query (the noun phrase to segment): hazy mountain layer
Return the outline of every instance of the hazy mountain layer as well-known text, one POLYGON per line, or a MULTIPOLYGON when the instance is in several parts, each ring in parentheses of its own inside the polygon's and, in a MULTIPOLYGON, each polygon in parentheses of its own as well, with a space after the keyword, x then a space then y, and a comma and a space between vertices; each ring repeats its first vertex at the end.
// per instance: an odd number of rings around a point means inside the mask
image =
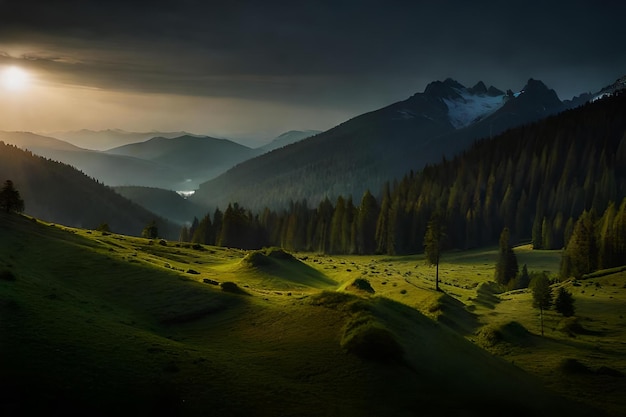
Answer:
POLYGON ((123 197, 104 185, 90 178, 68 165, 49 160, 0 142, 0 181, 11 179, 25 202, 25 212, 45 220, 71 226, 93 229, 106 222, 112 231, 133 235, 140 235, 144 227, 153 220, 157 220, 160 236, 174 238, 178 236, 179 227, 168 221, 162 220, 155 214, 123 197))

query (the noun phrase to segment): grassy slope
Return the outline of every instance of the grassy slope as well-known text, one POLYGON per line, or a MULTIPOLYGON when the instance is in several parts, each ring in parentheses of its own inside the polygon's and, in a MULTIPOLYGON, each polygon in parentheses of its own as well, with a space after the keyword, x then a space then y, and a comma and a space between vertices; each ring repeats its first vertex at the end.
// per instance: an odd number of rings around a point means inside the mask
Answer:
MULTIPOLYGON (((442 415, 517 415, 554 415, 566 411, 572 415, 596 415, 585 408, 569 405, 549 394, 535 378, 493 356, 442 324, 444 316, 466 321, 466 329, 478 326, 483 317, 477 318, 452 298, 435 293, 426 277, 433 272, 415 258, 334 258, 311 255, 298 260, 272 259, 275 264, 245 264, 243 251, 206 247, 196 249, 176 244, 51 226, 22 217, 0 214, 0 271, 10 271, 16 280, 0 279, 0 400, 12 416, 29 411, 104 414, 121 410, 144 414, 157 411, 175 415, 225 415, 286 416, 442 415), (349 323, 365 318, 391 333, 404 352, 404 357, 381 362, 362 359, 341 349, 340 343, 349 323), (387 296, 348 295, 337 302, 324 301, 323 289, 343 286, 357 276, 367 276, 376 292, 387 296), (252 296, 243 296, 222 292, 218 286, 202 283, 205 278, 221 282, 234 281, 252 296), (415 310, 415 305, 440 323, 415 310)), ((460 253, 453 273, 451 264, 443 287, 466 301, 484 275, 462 275, 460 253)), ((471 274, 488 274, 489 252, 466 262, 477 267, 471 274)))

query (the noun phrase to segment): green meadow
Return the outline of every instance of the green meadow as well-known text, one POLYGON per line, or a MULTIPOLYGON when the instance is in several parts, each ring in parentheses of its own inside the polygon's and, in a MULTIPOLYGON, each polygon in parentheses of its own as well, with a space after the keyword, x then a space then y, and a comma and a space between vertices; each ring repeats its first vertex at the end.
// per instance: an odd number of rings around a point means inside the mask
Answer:
MULTIPOLYGON (((37 413, 72 415, 109 415, 127 413, 191 416, 611 416, 626 416, 626 271, 619 269, 597 273, 583 280, 553 283, 553 292, 564 285, 575 297, 576 316, 565 319, 553 310, 544 313, 544 336, 540 335, 539 311, 533 308, 530 290, 499 292, 492 283, 498 248, 445 253, 440 264, 441 292, 434 291, 434 268, 427 266, 422 256, 334 256, 311 253, 288 253, 276 248, 247 251, 161 240, 152 240, 53 225, 29 217, 0 213, 0 413, 7 416, 37 413)), ((559 268, 560 251, 534 251, 526 245, 515 248, 520 266, 526 264, 530 271, 545 271, 554 278, 559 268)))

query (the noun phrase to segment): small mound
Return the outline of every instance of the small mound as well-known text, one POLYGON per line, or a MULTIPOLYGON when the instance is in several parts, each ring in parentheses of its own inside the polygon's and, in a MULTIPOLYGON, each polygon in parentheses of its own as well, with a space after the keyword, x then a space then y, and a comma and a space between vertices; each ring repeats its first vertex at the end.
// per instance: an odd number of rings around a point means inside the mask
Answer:
POLYGON ((368 360, 383 362, 398 361, 402 359, 404 353, 402 348, 392 333, 380 323, 375 320, 373 316, 365 313, 356 315, 346 324, 340 344, 347 352, 368 360))
POLYGON ((501 345, 505 345, 522 347, 532 345, 532 334, 522 325, 516 321, 512 321, 507 323, 487 326, 483 327, 477 334, 479 344, 483 346, 492 348, 501 345))
POLYGON ((242 259, 241 263, 245 266, 253 268, 258 268, 267 266, 272 265, 271 261, 264 252, 260 251, 256 251, 249 253, 242 259))
POLYGON ((372 307, 367 301, 349 293, 333 291, 323 291, 308 298, 308 303, 312 305, 319 306, 335 310, 356 313, 365 311, 369 311, 372 307))
POLYGON ((291 254, 279 248, 268 248, 261 250, 253 251, 249 253, 240 261, 239 268, 243 269, 246 273, 252 273, 263 281, 261 285, 274 290, 287 290, 306 287, 315 288, 326 288, 337 285, 334 281, 330 279, 324 274, 296 258, 291 254))
POLYGON ((273 247, 272 248, 268 248, 265 252, 266 256, 271 258, 285 260, 294 260, 295 262, 296 258, 293 255, 287 252, 280 248, 277 248, 273 247))
POLYGON ((558 367, 560 371, 567 374, 588 375, 594 372, 587 366, 576 359, 570 358, 566 358, 561 361, 558 367))
POLYGON ((350 285, 345 288, 348 290, 355 290, 359 292, 364 292, 372 294, 376 292, 375 291, 368 280, 364 278, 356 278, 350 285))
POLYGON ((584 328, 580 321, 578 317, 568 317, 561 320, 558 325, 558 330, 565 333, 573 338, 577 335, 597 335, 601 332, 592 331, 584 328))
POLYGON ((504 292, 503 287, 499 284, 491 281, 480 284, 477 289, 477 297, 473 300, 477 303, 487 308, 494 309, 496 304, 498 304, 501 300, 497 294, 504 292))
POLYGON ((219 285, 222 289, 222 291, 235 294, 243 295, 247 295, 249 296, 250 294, 239 287, 236 283, 227 281, 228 282, 223 282, 219 285))
POLYGON ((242 264, 249 267, 256 268, 265 267, 273 265, 272 259, 284 261, 289 261, 300 262, 291 254, 279 248, 267 248, 265 249, 259 250, 248 253, 243 259, 242 264))
POLYGON ((462 302, 447 294, 443 293, 437 293, 428 298, 421 304, 420 309, 423 313, 433 318, 439 322, 461 333, 472 333, 478 325, 478 321, 476 315, 470 311, 462 302))

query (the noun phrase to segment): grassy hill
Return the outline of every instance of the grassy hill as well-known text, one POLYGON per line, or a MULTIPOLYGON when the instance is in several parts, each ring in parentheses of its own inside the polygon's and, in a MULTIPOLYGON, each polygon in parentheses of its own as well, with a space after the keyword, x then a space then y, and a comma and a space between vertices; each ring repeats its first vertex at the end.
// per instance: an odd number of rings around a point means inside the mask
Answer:
MULTIPOLYGON (((576 391, 603 385, 605 396, 597 399, 582 397, 588 404, 579 404, 558 396, 548 388, 565 392, 559 383, 546 378, 549 388, 535 374, 556 372, 557 357, 544 359, 529 348, 514 346, 503 360, 486 351, 476 339, 484 327, 508 320, 515 307, 524 312, 514 316, 537 339, 532 308, 525 307, 527 293, 499 296, 496 308, 489 308, 468 299, 477 297, 477 288, 491 277, 496 251, 452 254, 441 267, 445 294, 433 292, 429 269, 420 257, 333 257, 310 254, 290 255, 276 249, 254 252, 131 237, 56 226, 22 216, 0 213, 0 402, 6 415, 22 415, 31 412, 72 415, 108 415, 115 413, 246 416, 438 416, 442 415, 499 416, 603 415, 597 406, 616 416, 624 412, 620 378, 595 373, 597 359, 616 371, 624 371, 623 347, 615 342, 624 335, 623 320, 612 316, 615 306, 622 306, 626 290, 616 285, 624 275, 609 275, 597 278, 607 293, 581 285, 579 314, 594 321, 582 324, 589 332, 605 328, 603 335, 595 335, 599 349, 587 351, 587 335, 581 334, 574 339, 556 332, 535 345, 553 355, 568 347, 568 357, 582 361, 593 373, 566 380, 576 391), (461 320, 471 332, 465 335, 448 323, 461 320), (353 284, 357 277, 368 281, 373 293, 353 284), (533 373, 532 363, 541 370, 533 373)), ((527 253, 525 262, 534 270, 535 253, 527 253)), ((536 265, 543 265, 552 255, 540 254, 536 265)))

